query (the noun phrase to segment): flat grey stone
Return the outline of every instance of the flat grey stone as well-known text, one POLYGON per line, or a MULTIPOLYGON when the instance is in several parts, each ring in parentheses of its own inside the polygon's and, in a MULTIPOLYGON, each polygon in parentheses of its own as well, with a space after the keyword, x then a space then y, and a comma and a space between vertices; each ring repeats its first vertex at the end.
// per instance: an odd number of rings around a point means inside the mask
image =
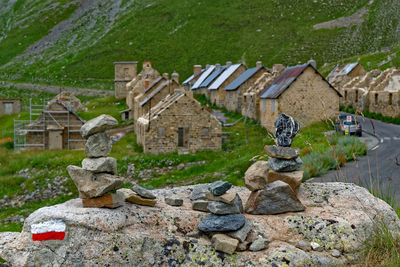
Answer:
POLYGON ((331 252, 331 254, 333 257, 337 257, 336 258, 341 256, 341 252, 339 250, 335 249, 334 248, 331 252))
POLYGON ((115 158, 109 157, 102 157, 98 158, 85 158, 82 162, 82 168, 89 171, 96 173, 106 173, 115 174, 117 170, 117 161, 115 158))
POLYGON ((140 186, 136 185, 131 189, 140 196, 144 198, 151 199, 156 199, 156 197, 151 191, 144 188, 140 186))
POLYGON ((242 214, 220 215, 210 214, 202 220, 198 226, 199 230, 203 232, 224 232, 235 231, 239 229, 244 225, 246 220, 244 215, 242 214))
POLYGON ((208 207, 208 206, 210 202, 211 201, 201 200, 197 200, 192 202, 192 209, 194 210, 206 212, 209 212, 208 207))
POLYGON ((167 197, 166 199, 165 197, 165 203, 171 206, 182 206, 183 204, 183 199, 175 198, 171 198, 167 197))
POLYGON ((81 127, 80 131, 82 136, 85 138, 97 133, 107 131, 105 130, 110 129, 117 125, 118 125, 118 121, 116 119, 109 115, 104 114, 88 121, 81 127))
POLYGON ((227 235, 238 240, 242 243, 245 242, 247 237, 249 233, 253 227, 254 225, 252 221, 246 220, 246 221, 245 225, 241 228, 235 231, 226 233, 227 235))
POLYGON ((218 196, 222 195, 232 187, 232 184, 228 182, 222 181, 217 181, 209 185, 209 190, 214 196, 218 196))
POLYGON ((300 169, 303 164, 303 163, 299 156, 298 158, 289 160, 285 159, 269 158, 268 162, 272 170, 279 172, 291 172, 300 169))
POLYGON ((274 182, 267 185, 265 189, 252 192, 249 197, 246 203, 246 212, 250 214, 268 215, 273 214, 278 214, 282 213, 289 212, 303 211, 305 208, 298 199, 295 192, 292 189, 287 183, 278 180, 274 182))
POLYGON ((299 157, 299 149, 297 148, 284 147, 280 146, 273 145, 271 146, 266 146, 265 145, 264 150, 269 157, 277 158, 282 159, 293 159, 299 157))
POLYGON ((112 141, 109 136, 105 133, 103 132, 104 133, 99 133, 92 135, 87 139, 85 147, 85 154, 86 156, 91 158, 104 157, 108 156, 112 149, 112 141))
POLYGON ((223 202, 217 201, 209 203, 208 208, 208 209, 211 213, 220 215, 235 214, 243 213, 243 205, 241 200, 238 194, 236 194, 235 200, 233 204, 228 204, 223 202))
POLYGON ((195 185, 193 188, 193 190, 190 197, 190 200, 194 201, 195 200, 206 200, 206 194, 209 190, 208 189, 208 184, 198 184, 200 185, 195 185))

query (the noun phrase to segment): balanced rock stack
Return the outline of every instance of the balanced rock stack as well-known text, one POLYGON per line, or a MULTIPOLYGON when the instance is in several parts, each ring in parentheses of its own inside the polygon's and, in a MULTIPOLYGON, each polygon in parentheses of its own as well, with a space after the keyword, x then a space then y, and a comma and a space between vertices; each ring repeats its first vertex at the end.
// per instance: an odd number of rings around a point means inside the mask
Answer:
POLYGON ((277 214, 289 212, 303 211, 305 208, 298 199, 296 193, 297 187, 301 184, 303 176, 303 171, 297 171, 302 166, 302 162, 299 156, 299 150, 295 148, 290 148, 291 144, 299 129, 299 124, 291 117, 284 114, 280 114, 275 122, 275 135, 277 145, 271 146, 266 146, 265 150, 269 158, 268 162, 262 161, 256 162, 246 171, 244 179, 246 185, 252 192, 247 200, 245 209, 248 214, 277 214))
POLYGON ((123 183, 122 177, 115 176, 117 168, 117 162, 115 158, 107 157, 111 151, 112 147, 112 141, 105 131, 117 125, 117 120, 108 115, 101 115, 85 123, 81 128, 81 135, 87 139, 85 150, 85 155, 89 158, 85 158, 82 162, 82 168, 77 166, 71 165, 66 168, 71 178, 77 187, 84 207, 100 207, 115 208, 123 205, 125 198, 121 192, 111 193, 110 192, 119 188, 123 183))
POLYGON ((203 219, 200 223, 198 227, 201 232, 212 234, 212 244, 216 250, 231 254, 235 252, 240 242, 245 242, 247 235, 251 229, 252 225, 246 223, 246 219, 243 214, 243 205, 241 199, 238 194, 228 193, 226 192, 233 186, 229 182, 218 181, 209 185, 209 192, 205 192, 205 198, 209 201, 206 209, 212 213, 203 219))

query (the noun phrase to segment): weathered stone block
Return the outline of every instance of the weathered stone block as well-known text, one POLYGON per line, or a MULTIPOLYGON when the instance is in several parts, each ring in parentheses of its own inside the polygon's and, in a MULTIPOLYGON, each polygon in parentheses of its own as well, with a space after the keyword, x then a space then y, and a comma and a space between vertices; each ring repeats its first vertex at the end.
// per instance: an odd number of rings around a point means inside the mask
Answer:
POLYGON ((298 157, 299 158, 287 160, 285 159, 269 158, 268 162, 270 165, 272 170, 280 172, 289 172, 298 170, 303 164, 302 160, 298 157))
POLYGON ((206 192, 206 198, 211 201, 216 201, 223 202, 227 204, 233 204, 236 198, 236 194, 232 193, 226 193, 220 196, 215 196, 210 192, 206 192))
POLYGON ((269 157, 284 159, 293 159, 298 157, 299 155, 299 149, 297 148, 283 147, 274 145, 272 146, 267 145, 267 146, 264 147, 264 150, 269 157))
POLYGON ((242 214, 220 215, 210 214, 202 220, 198 226, 199 230, 205 232, 224 232, 235 231, 239 229, 244 225, 246 220, 244 215, 242 214))
POLYGON ((109 157, 102 157, 98 158, 85 158, 82 162, 82 168, 89 171, 96 173, 106 173, 115 174, 117 170, 117 161, 115 158, 109 157))
POLYGON ((103 114, 93 119, 88 121, 82 126, 80 131, 82 136, 86 138, 92 135, 100 132, 104 132, 105 130, 110 129, 117 125, 118 125, 118 121, 116 119, 109 115, 103 114))
POLYGON ((92 135, 87 139, 85 147, 85 154, 86 156, 91 158, 104 157, 108 156, 112 149, 112 141, 109 136, 105 133, 98 133, 93 135, 92 135))
POLYGON ((245 184, 246 186, 249 190, 254 191, 262 189, 266 186, 267 182, 267 178, 269 169, 269 165, 268 162, 264 161, 258 161, 249 167, 245 174, 244 179, 245 184))
POLYGON ((243 211, 243 207, 242 202, 238 194, 237 193, 233 204, 229 204, 222 202, 217 201, 213 202, 212 202, 208 205, 208 209, 211 213, 220 215, 235 214, 242 213, 243 211))
POLYGON ((86 199, 82 199, 82 203, 84 207, 91 207, 104 208, 102 207, 111 208, 115 208, 119 207, 123 205, 125 201, 124 195, 121 193, 116 192, 118 193, 113 194, 109 193, 99 197, 86 199))
POLYGON ((283 172, 278 172, 271 170, 268 175, 268 183, 271 183, 278 180, 282 181, 290 185, 291 189, 292 188, 294 192, 297 188, 302 182, 304 171, 283 172))
POLYGON ((209 185, 209 190, 214 196, 218 196, 222 195, 232 187, 232 184, 228 182, 222 181, 217 181, 209 185))
POLYGON ((223 252, 229 254, 233 254, 235 251, 239 243, 239 241, 228 236, 223 234, 214 234, 212 238, 212 243, 215 250, 223 252))

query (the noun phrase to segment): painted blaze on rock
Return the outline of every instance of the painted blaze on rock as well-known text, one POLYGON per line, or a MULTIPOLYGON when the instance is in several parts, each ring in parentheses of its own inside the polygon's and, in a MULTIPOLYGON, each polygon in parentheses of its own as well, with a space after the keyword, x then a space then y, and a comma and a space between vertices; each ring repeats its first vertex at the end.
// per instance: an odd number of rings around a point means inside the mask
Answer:
POLYGON ((60 220, 51 220, 49 221, 42 222, 40 223, 32 224, 31 227, 32 240, 35 241, 58 240, 63 240, 65 237, 66 226, 64 222, 60 220))

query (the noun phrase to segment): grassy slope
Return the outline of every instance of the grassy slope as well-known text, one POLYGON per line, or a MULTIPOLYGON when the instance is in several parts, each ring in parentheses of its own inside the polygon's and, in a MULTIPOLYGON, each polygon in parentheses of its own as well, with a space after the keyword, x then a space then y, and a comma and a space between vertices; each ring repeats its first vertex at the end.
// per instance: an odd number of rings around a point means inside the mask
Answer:
MULTIPOLYGON (((370 1, 366 0, 345 1, 341 0, 330 1, 326 0, 317 1, 309 0, 298 1, 268 0, 234 1, 190 0, 186 1, 174 0, 139 0, 134 2, 127 0, 121 4, 124 9, 113 25, 111 30, 103 36, 95 36, 93 29, 85 29, 87 22, 83 23, 53 46, 44 51, 41 59, 35 58, 32 65, 24 65, 25 61, 16 61, 6 68, 0 69, 0 77, 14 79, 39 81, 86 86, 102 85, 112 89, 113 67, 112 62, 120 60, 151 60, 156 68, 163 72, 171 72, 176 69, 184 78, 189 75, 192 65, 198 63, 202 64, 218 62, 246 60, 249 65, 254 65, 255 61, 262 60, 268 67, 275 63, 294 64, 306 61, 313 53, 318 62, 336 62, 341 59, 377 51, 384 47, 398 45, 397 18, 400 3, 392 0, 375 1, 364 24, 347 28, 327 30, 314 30, 312 25, 351 14, 370 1), (73 36, 76 31, 80 36, 85 34, 99 39, 92 43, 81 41, 79 49, 68 47, 67 43, 73 36), (52 57, 57 51, 64 54, 60 57, 52 57), (66 49, 71 49, 71 53, 64 53, 66 49), (391 9, 387 10, 387 5, 391 5, 391 9)), ((18 43, 22 41, 23 35, 6 37, 0 44, 14 41, 18 43)), ((12 55, 22 53, 16 48, 8 47, 2 52, 12 55)), ((100 32, 103 28, 104 19, 97 18, 95 26, 100 32)), ((45 21, 45 28, 51 28, 52 24, 45 21)), ((64 17, 71 12, 64 9, 64 17)), ((22 9, 25 5, 21 5, 17 10, 22 9)), ((11 58, 7 56, 6 62, 11 58)))

